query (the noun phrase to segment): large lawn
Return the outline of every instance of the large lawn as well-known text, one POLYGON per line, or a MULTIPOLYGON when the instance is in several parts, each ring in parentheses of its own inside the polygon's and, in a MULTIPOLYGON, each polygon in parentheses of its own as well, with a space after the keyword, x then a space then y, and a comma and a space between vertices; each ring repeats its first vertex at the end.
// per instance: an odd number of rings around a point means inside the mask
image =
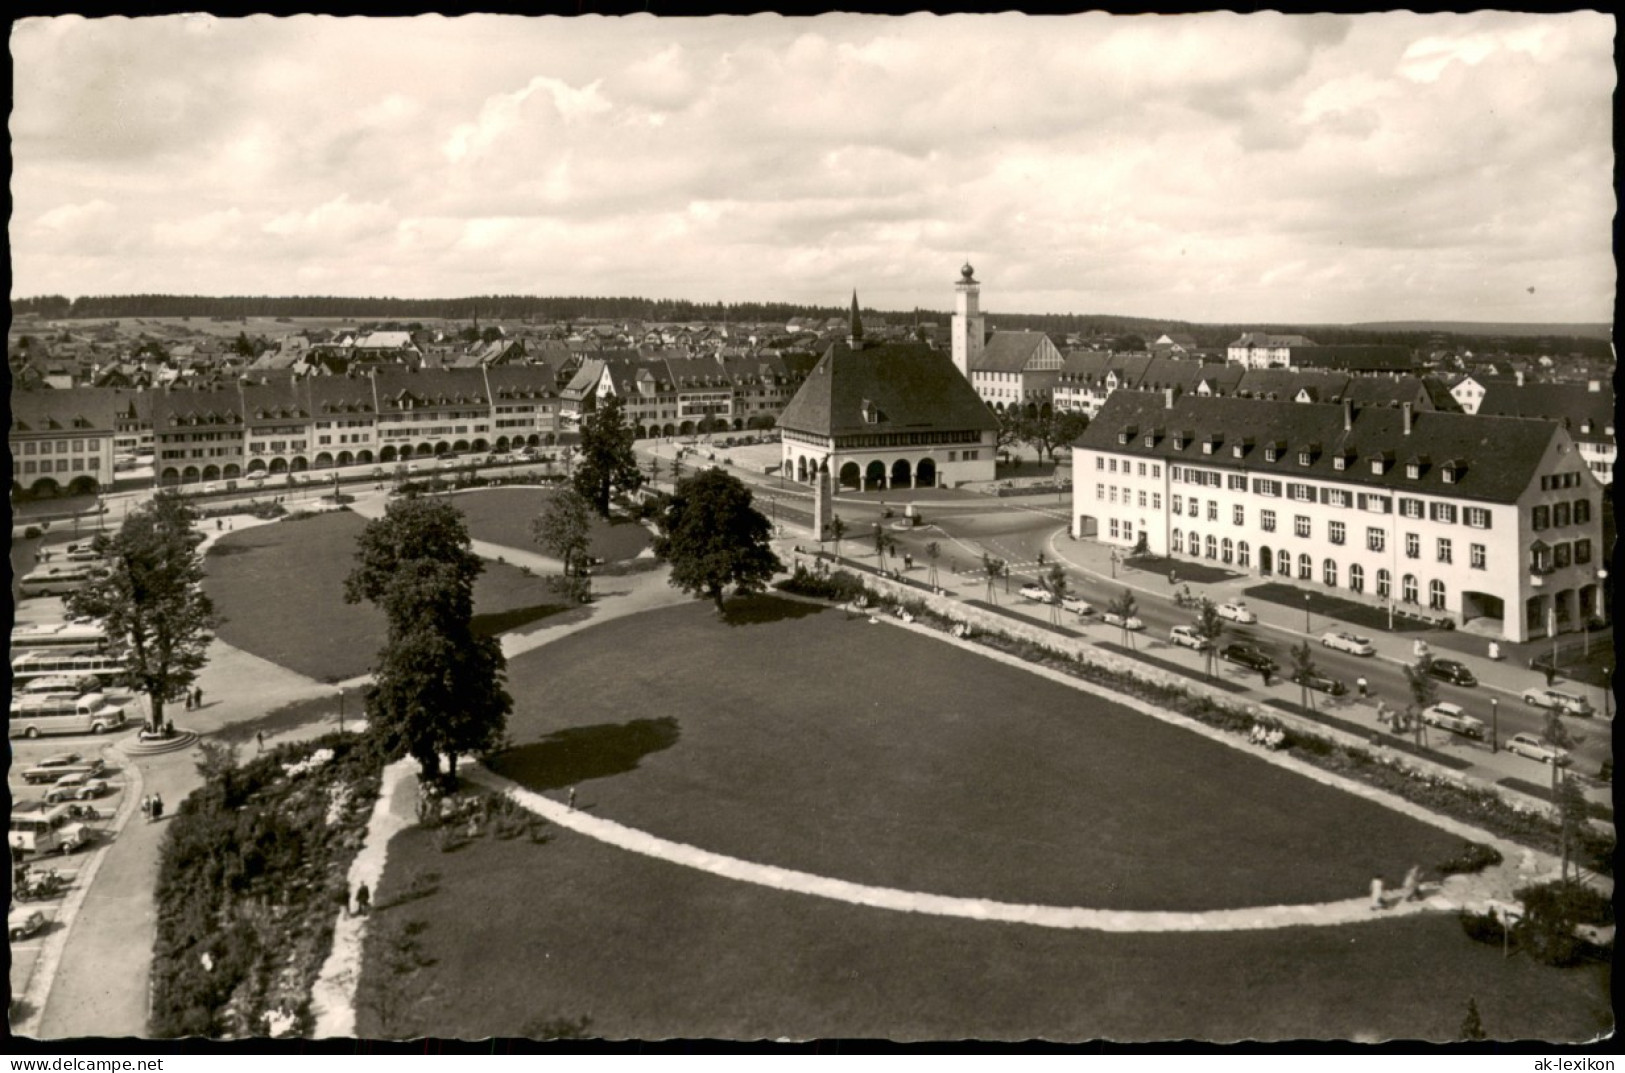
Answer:
MULTIPOLYGON (((542 511, 552 491, 539 488, 499 488, 473 490, 456 495, 453 501, 467 518, 472 538, 519 549, 543 553, 532 537, 530 527, 532 520, 542 511)), ((641 525, 629 520, 604 521, 595 517, 592 525, 590 554, 609 563, 633 558, 651 544, 651 533, 641 525)))
POLYGON ((486 837, 443 854, 430 833, 412 828, 394 839, 369 928, 357 1029, 360 1036, 535 1036, 549 1020, 588 1018, 587 1033, 605 1038, 824 1038, 1121 1040, 1452 1039, 1473 997, 1492 1039, 1582 1040, 1612 1026, 1607 966, 1559 971, 1469 940, 1448 914, 1333 928, 1183 935, 1114 935, 921 916, 870 909, 743 884, 620 851, 565 831, 543 844, 486 837), (382 976, 381 934, 424 921, 419 940, 430 967, 397 983, 403 1009, 384 1026, 369 998, 382 976))
POLYGON ((524 655, 510 665, 512 749, 495 760, 497 770, 539 790, 577 788, 581 803, 599 814, 677 841, 751 860, 880 886, 1008 901, 1108 908, 1194 910, 1337 900, 1361 896, 1375 875, 1395 886, 1412 864, 1433 865, 1458 849, 1460 840, 1388 809, 1289 773, 1265 761, 1079 691, 930 638, 766 596, 755 624, 727 625, 698 603, 607 622, 524 655))
MULTIPOLYGON (((368 672, 385 638, 384 616, 369 604, 345 604, 341 584, 353 567, 356 540, 366 521, 349 511, 341 511, 229 533, 209 549, 205 587, 222 619, 217 635, 230 644, 319 681, 336 682, 368 672)), ((475 585, 476 628, 491 634, 512 630, 566 610, 547 589, 544 578, 524 575, 517 567, 489 562, 475 585)))

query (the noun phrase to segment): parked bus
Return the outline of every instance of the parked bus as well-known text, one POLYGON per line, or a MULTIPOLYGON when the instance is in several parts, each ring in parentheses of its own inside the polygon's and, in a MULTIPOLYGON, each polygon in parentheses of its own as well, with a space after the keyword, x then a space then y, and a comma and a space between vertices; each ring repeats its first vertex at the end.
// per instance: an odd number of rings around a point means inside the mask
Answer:
POLYGON ((20 597, 60 595, 76 591, 90 582, 104 568, 94 562, 74 562, 60 565, 50 565, 39 567, 25 575, 18 582, 20 597))
POLYGON ((26 695, 13 699, 11 703, 8 737, 36 738, 44 734, 99 734, 124 727, 126 720, 125 708, 110 703, 104 694, 94 693, 76 697, 67 693, 26 695))
POLYGON ((76 647, 99 646, 106 642, 105 630, 100 623, 55 623, 16 628, 12 631, 10 643, 11 650, 59 647, 76 647))
POLYGON ((59 693, 66 693, 76 697, 104 691, 104 686, 100 678, 93 674, 80 674, 76 675, 49 675, 13 682, 13 693, 27 695, 59 693))
POLYGON ((9 820, 8 843, 15 854, 60 852, 67 853, 87 843, 88 836, 84 825, 76 822, 71 808, 66 803, 34 809, 14 811, 9 820))
POLYGON ((96 676, 105 680, 118 678, 125 670, 122 660, 109 654, 89 649, 65 651, 45 648, 26 651, 11 661, 11 668, 14 684, 40 678, 96 676))

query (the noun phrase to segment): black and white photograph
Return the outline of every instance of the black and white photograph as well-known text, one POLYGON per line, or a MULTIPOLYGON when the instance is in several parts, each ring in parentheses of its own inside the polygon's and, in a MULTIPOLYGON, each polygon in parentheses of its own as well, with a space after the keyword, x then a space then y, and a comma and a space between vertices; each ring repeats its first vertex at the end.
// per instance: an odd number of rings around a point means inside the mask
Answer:
POLYGON ((499 1040, 553 1048, 638 1042, 1197 1046, 1605 1047, 1613 1035, 1614 297, 1616 18, 1604 12, 664 15, 31 15, 10 22, 11 887, 9 1032, 34 1050, 246 1040, 283 1048, 499 1040))

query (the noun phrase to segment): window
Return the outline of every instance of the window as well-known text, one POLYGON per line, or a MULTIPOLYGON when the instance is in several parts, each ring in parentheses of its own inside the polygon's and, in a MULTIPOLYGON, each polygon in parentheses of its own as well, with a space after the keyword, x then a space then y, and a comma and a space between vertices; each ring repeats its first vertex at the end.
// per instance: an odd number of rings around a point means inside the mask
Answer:
POLYGON ((1464 509, 1464 521, 1467 526, 1472 528, 1487 529, 1491 527, 1489 510, 1482 508, 1470 507, 1464 509))
POLYGON ((1274 446, 1266 446, 1264 453, 1266 462, 1274 462, 1278 460, 1279 450, 1274 446))
POLYGON ((1200 516, 1200 509, 1199 500, 1193 496, 1188 498, 1188 513, 1191 517, 1195 518, 1200 516))
POLYGON ((1386 568, 1379 568, 1376 573, 1376 593, 1378 597, 1386 599, 1391 595, 1391 574, 1386 568))
POLYGON ((1132 522, 1125 520, 1122 524, 1122 535, 1125 540, 1133 540, 1133 533, 1132 522))
POLYGON ((1300 451, 1298 454, 1298 464, 1305 467, 1311 465, 1312 457, 1310 451, 1300 451))
POLYGON ((1423 517, 1423 505, 1421 501, 1416 499, 1401 497, 1399 501, 1399 512, 1403 517, 1419 519, 1423 517))
POLYGON ((1306 502, 1315 502, 1315 491, 1313 486, 1305 484, 1296 484, 1292 486, 1292 497, 1295 501, 1306 502))
POLYGON ((1118 519, 1111 519, 1109 523, 1109 528, 1110 536, 1115 539, 1119 537, 1119 531, 1120 527, 1118 519))
POLYGON ((1313 576, 1313 568, 1312 559, 1309 554, 1305 553, 1299 555, 1298 564, 1298 578, 1301 580, 1311 580, 1313 576))
POLYGON ((1142 477, 1146 476, 1147 470, 1147 465, 1143 462, 1137 463, 1137 469, 1138 475, 1142 477))
POLYGON ((1115 457, 1109 460, 1109 471, 1114 473, 1117 472, 1118 466, 1118 461, 1115 457))
POLYGON ((1234 505, 1232 512, 1233 525, 1240 527, 1245 524, 1245 508, 1241 505, 1234 505))
POLYGON ((1176 528, 1171 531, 1170 542, 1171 551, 1175 553, 1182 553, 1183 549, 1183 539, 1181 530, 1176 528))
POLYGON ((1484 544, 1470 544, 1470 564, 1471 568, 1481 570, 1486 569, 1486 548, 1484 544))
POLYGON ((1260 525, 1262 531, 1269 532, 1273 532, 1276 528, 1276 512, 1269 510, 1262 510, 1260 513, 1260 525))
POLYGON ((1112 485, 1109 489, 1109 502, 1116 503, 1118 499, 1118 486, 1112 485))
POLYGON ((1408 532, 1405 536, 1405 554, 1407 558, 1419 558, 1420 554, 1420 538, 1418 534, 1408 532))
POLYGON ((1176 495, 1171 497, 1172 514, 1176 515, 1183 515, 1183 497, 1176 495))
POLYGON ((1221 560, 1225 563, 1231 563, 1233 559, 1234 548, 1233 541, 1227 537, 1221 541, 1221 560))
POLYGON ((1097 455, 1096 458, 1096 466, 1097 470, 1104 470, 1105 466, 1105 457, 1097 455))
POLYGON ((1227 486, 1229 490, 1236 491, 1246 491, 1247 485, 1247 480, 1245 476, 1232 474, 1227 477, 1227 486))
POLYGON ((1218 505, 1216 501, 1207 501, 1207 519, 1210 521, 1218 521, 1218 505))
POLYGON ((1586 499, 1580 499, 1573 502, 1573 523, 1578 525, 1589 523, 1591 514, 1590 507, 1590 501, 1586 499))
POLYGON ((1193 557, 1200 557, 1201 542, 1199 535, 1193 530, 1188 537, 1188 553, 1193 557))
POLYGON ((1534 506, 1531 513, 1531 528, 1537 531, 1545 530, 1550 527, 1550 509, 1546 506, 1534 506))
POLYGON ((1437 560, 1442 563, 1452 563, 1452 541, 1448 538, 1438 538, 1437 543, 1437 560))
POLYGON ((1250 566, 1250 548, 1247 541, 1240 541, 1237 546, 1237 563, 1239 567, 1246 568, 1250 566))
POLYGON ((1302 538, 1308 538, 1311 534, 1311 523, 1308 516, 1297 515, 1294 520, 1294 530, 1295 536, 1302 538))
POLYGON ((1144 490, 1140 490, 1137 495, 1138 506, 1143 509, 1147 506, 1147 494, 1144 490))
POLYGON ((1341 489, 1323 489, 1324 501, 1333 506, 1347 508, 1353 506, 1353 496, 1349 491, 1341 489))
POLYGON ((1254 493, 1262 496, 1279 497, 1281 493, 1281 482, 1272 480, 1260 479, 1254 479, 1253 486, 1254 493))
POLYGON ((1364 590, 1365 579, 1363 566, 1359 564, 1352 564, 1349 571, 1349 586, 1351 590, 1356 593, 1362 593, 1364 590))
POLYGON ((1211 559, 1217 559, 1217 540, 1212 534, 1208 534, 1205 539, 1206 558, 1211 559))
POLYGON ((1435 579, 1430 582, 1429 591, 1429 608, 1435 610, 1445 610, 1445 586, 1442 581, 1435 579))
POLYGON ((1160 492, 1153 492, 1151 497, 1152 499, 1152 509, 1159 511, 1162 509, 1162 498, 1160 492))
POLYGON ((1360 494, 1360 509, 1375 513, 1386 514, 1391 511, 1391 497, 1372 494, 1360 494))
POLYGON ((1105 484, 1097 484, 1096 497, 1097 501, 1103 501, 1105 498, 1105 484))
POLYGON ((1580 539, 1573 544, 1573 556, 1575 564, 1585 564, 1591 562, 1591 539, 1580 539))
POLYGON ((1341 545, 1346 543, 1346 525, 1342 522, 1334 521, 1329 524, 1329 539, 1332 544, 1341 545))
POLYGON ((1552 524, 1555 529, 1567 526, 1570 522, 1570 503, 1557 503, 1552 508, 1552 524))
POLYGON ((1155 479, 1161 477, 1161 468, 1160 464, 1153 464, 1151 468, 1151 476, 1155 479))
POLYGON ((1457 516, 1455 505, 1447 503, 1436 503, 1429 504, 1429 516, 1432 521, 1454 524, 1457 516))
POLYGON ((1334 559, 1328 558, 1323 561, 1323 583, 1328 587, 1335 587, 1338 583, 1338 565, 1334 559))
POLYGON ((1420 473, 1421 469, 1420 464, 1414 462, 1406 463, 1406 475, 1408 479, 1415 480, 1420 478, 1420 473))
POLYGON ((1571 557, 1571 545, 1567 543, 1559 543, 1552 548, 1554 569, 1560 569, 1570 565, 1571 557))
POLYGON ((1385 530, 1372 527, 1367 529, 1367 549, 1378 553, 1385 550, 1385 530))
POLYGON ((1401 601, 1408 603, 1418 603, 1418 584, 1415 575, 1405 574, 1402 581, 1401 601))

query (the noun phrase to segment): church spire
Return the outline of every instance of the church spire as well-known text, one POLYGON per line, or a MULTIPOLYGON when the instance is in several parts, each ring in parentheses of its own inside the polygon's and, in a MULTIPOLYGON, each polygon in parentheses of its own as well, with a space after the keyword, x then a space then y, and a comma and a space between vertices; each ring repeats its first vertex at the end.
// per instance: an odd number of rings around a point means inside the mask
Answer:
POLYGON ((861 348, 863 341, 863 329, 860 317, 858 298, 854 288, 851 305, 849 343, 853 349, 861 348))

